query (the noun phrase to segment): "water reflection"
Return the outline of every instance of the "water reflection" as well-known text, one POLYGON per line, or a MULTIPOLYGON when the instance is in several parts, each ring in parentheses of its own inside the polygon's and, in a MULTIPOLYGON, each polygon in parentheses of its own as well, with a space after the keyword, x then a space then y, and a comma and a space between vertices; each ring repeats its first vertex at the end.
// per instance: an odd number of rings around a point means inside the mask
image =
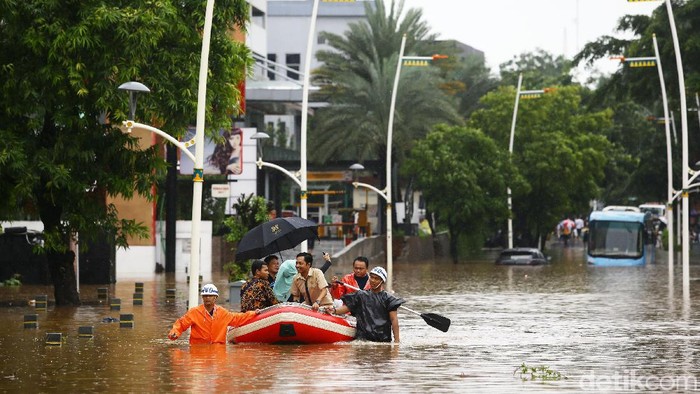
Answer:
MULTIPOLYGON (((396 262, 394 287, 412 309, 442 314, 453 320, 448 334, 428 326, 420 317, 400 311, 401 345, 354 342, 330 345, 264 345, 256 344, 188 346, 186 335, 174 342, 164 338, 170 326, 184 311, 188 285, 178 278, 162 276, 145 281, 144 306, 131 306, 134 282, 125 281, 110 287, 110 295, 122 298, 122 311, 110 311, 107 305, 96 303, 96 287, 81 286, 82 298, 95 301, 80 308, 51 308, 46 312, 39 312, 39 330, 23 329, 23 315, 35 311, 25 304, 0 308, 0 358, 12 361, 0 365, 0 390, 5 391, 92 391, 108 389, 119 391, 265 391, 304 392, 321 390, 413 392, 436 391, 572 391, 581 389, 583 384, 608 391, 620 388, 604 378, 637 376, 700 377, 698 313, 675 286, 682 272, 678 265, 670 278, 663 252, 659 263, 644 267, 587 267, 582 247, 551 248, 552 265, 533 267, 494 266, 495 254, 486 254, 466 263, 428 262, 407 265, 396 262), (514 371, 520 365, 547 365, 570 379, 547 382, 521 380, 514 371), (119 313, 134 313, 135 328, 121 329, 117 323, 102 323, 105 317, 119 317, 119 313), (45 332, 64 332, 65 342, 60 348, 43 345, 45 332), (95 339, 82 339, 77 337, 78 326, 94 325, 95 339), (176 303, 165 301, 166 288, 177 288, 176 303)), ((0 288, 0 299, 30 299, 48 289, 25 286, 21 289, 0 288)), ((698 300, 700 291, 695 280, 691 284, 691 300, 698 300)), ((227 288, 224 277, 214 280, 221 290, 227 288)), ((691 278, 700 276, 697 264, 691 266, 691 278)), ((337 272, 351 272, 349 267, 333 267, 337 272)), ((226 295, 219 302, 225 305, 226 295)))

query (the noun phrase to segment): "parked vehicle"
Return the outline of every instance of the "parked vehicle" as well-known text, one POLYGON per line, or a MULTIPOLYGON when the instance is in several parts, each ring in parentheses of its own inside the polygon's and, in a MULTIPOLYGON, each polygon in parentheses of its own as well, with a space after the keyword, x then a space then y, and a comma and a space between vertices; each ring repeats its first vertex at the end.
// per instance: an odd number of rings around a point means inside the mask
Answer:
POLYGON ((641 212, 640 208, 632 206, 623 206, 611 205, 603 208, 603 212, 613 211, 632 212, 641 212))
POLYGON ((659 203, 646 203, 639 206, 640 212, 648 212, 652 214, 656 219, 663 223, 662 227, 666 227, 667 223, 666 212, 666 205, 659 203))
POLYGON ((587 253, 587 264, 605 266, 631 266, 644 265, 648 263, 653 263, 655 256, 655 233, 652 215, 648 213, 621 211, 594 211, 589 218, 589 231, 587 253))
POLYGON ((549 263, 550 257, 546 256, 537 248, 511 248, 501 251, 495 263, 498 265, 540 265, 549 263))

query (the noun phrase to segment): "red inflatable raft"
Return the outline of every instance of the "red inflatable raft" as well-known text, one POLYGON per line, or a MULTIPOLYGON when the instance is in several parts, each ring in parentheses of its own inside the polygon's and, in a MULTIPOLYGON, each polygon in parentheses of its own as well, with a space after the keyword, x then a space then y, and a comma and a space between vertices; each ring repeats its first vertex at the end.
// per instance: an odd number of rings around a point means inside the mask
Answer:
POLYGON ((337 316, 314 311, 308 306, 295 303, 283 303, 265 309, 256 317, 244 325, 230 330, 227 336, 229 342, 236 343, 252 342, 261 343, 330 343, 353 340, 355 335, 355 327, 354 318, 337 316))

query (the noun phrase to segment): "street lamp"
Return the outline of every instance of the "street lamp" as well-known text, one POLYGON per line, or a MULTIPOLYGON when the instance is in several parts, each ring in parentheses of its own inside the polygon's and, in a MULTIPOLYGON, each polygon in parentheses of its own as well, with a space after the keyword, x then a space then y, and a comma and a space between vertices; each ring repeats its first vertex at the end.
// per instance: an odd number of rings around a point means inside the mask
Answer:
POLYGON ((164 138, 175 145, 177 147, 195 163, 195 156, 186 148, 192 145, 182 143, 170 135, 163 131, 154 127, 134 121, 138 93, 149 93, 150 91, 146 86, 138 82, 131 81, 122 84, 117 88, 120 90, 127 91, 129 95, 130 118, 122 123, 128 133, 131 133, 132 129, 135 128, 143 129, 156 134, 164 138))
POLYGON ((391 182, 392 178, 391 174, 391 163, 392 143, 393 125, 398 84, 402 66, 405 60, 409 66, 424 66, 428 65, 429 61, 447 58, 447 56, 437 54, 432 56, 404 56, 405 45, 406 41, 406 35, 404 34, 401 42, 398 59, 397 69, 395 75, 392 91, 388 123, 386 161, 386 187, 382 190, 368 184, 359 182, 353 182, 353 187, 364 187, 374 191, 385 199, 386 203, 386 212, 387 266, 387 278, 386 287, 387 291, 392 291, 393 265, 392 223, 392 209, 391 182))
MULTIPOLYGON (((690 180, 689 181, 688 136, 688 121, 686 95, 682 58, 675 20, 672 7, 670 0, 664 0, 666 6, 673 43, 676 61, 679 89, 681 112, 682 152, 682 189, 680 193, 682 200, 682 263, 683 285, 683 298, 689 301, 690 295, 689 256, 690 249, 689 226, 689 206, 688 195, 690 180)), ((652 0, 628 0, 628 2, 635 1, 654 1, 652 0)))
POLYGON ((150 92, 150 90, 140 83, 123 84, 119 88, 130 92, 130 114, 132 119, 126 121, 125 125, 129 131, 135 126, 148 130, 164 137, 186 153, 194 162, 193 173, 193 199, 192 208, 191 251, 189 272, 190 280, 188 295, 188 304, 190 308, 198 305, 199 294, 200 250, 201 250, 200 237, 203 178, 205 113, 206 109, 206 96, 209 50, 213 17, 214 0, 207 0, 206 5, 200 62, 197 109, 195 143, 195 154, 193 155, 185 147, 189 145, 182 144, 169 135, 153 127, 133 122, 136 104, 136 92, 150 92))
POLYGON ((193 168, 193 193, 192 216, 191 254, 190 263, 190 280, 188 301, 190 307, 198 306, 199 294, 200 253, 201 249, 200 236, 203 180, 204 150, 204 138, 208 66, 210 42, 213 17, 214 0, 206 0, 206 7, 200 61, 195 140, 195 164, 193 168))
MULTIPOLYGON (((157 128, 141 123, 134 121, 135 115, 138 93, 150 93, 150 89, 141 83, 132 81, 121 84, 117 89, 129 92, 129 105, 130 109, 129 118, 122 123, 127 133, 131 133, 133 128, 142 129, 156 134, 164 138, 173 144, 179 149, 196 164, 197 162, 196 157, 187 148, 192 145, 190 141, 183 143, 179 141, 170 135, 157 128)), ((197 278, 190 280, 189 305, 196 305, 198 300, 198 294, 199 272, 198 268, 194 273, 192 269, 195 252, 195 233, 198 246, 199 242, 199 231, 195 231, 194 221, 195 220, 193 208, 192 229, 192 252, 190 262, 190 271, 189 269, 190 278, 197 278), (193 286, 195 297, 194 301, 191 299, 193 286)), ((197 248, 197 256, 199 256, 199 248, 197 248)))
MULTIPOLYGON (((293 173, 283 167, 273 163, 263 161, 262 154, 262 150, 260 150, 258 160, 254 163, 257 165, 258 169, 262 169, 262 167, 269 167, 280 171, 284 173, 289 177, 301 188, 302 186, 300 171, 293 173)), ((256 140, 257 145, 259 142, 257 140, 263 140, 271 138, 268 133, 262 132, 256 132, 249 138, 256 140)))
POLYGON ((360 171, 365 169, 365 168, 362 164, 358 163, 354 163, 348 168, 351 170, 356 171, 360 171))
POLYGON ((665 135, 666 139, 667 169, 667 209, 666 213, 669 243, 668 262, 668 266, 669 274, 672 275, 674 260, 674 244, 673 240, 674 236, 673 223, 673 203, 674 199, 673 194, 672 163, 672 146, 670 130, 670 122, 666 89, 656 35, 652 34, 655 57, 641 57, 627 58, 623 56, 615 57, 611 59, 617 59, 622 63, 627 63, 632 67, 651 67, 656 66, 658 72, 660 84, 664 114, 665 135))
MULTIPOLYGON (((509 142, 509 153, 511 157, 513 153, 514 137, 516 121, 520 98, 521 96, 525 99, 537 98, 542 94, 547 93, 552 89, 545 89, 521 91, 523 77, 521 72, 519 75, 515 99, 509 142)), ((512 196, 510 186, 507 189, 507 201, 509 213, 508 222, 508 248, 513 248, 513 227, 512 218, 513 214, 512 205, 512 196)))

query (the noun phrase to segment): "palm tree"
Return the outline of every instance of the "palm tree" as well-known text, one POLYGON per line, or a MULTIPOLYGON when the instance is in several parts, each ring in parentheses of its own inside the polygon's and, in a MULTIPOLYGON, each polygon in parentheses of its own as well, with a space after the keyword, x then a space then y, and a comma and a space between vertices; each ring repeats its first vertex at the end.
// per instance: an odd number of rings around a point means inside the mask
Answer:
MULTIPOLYGON (((388 10, 382 0, 375 0, 374 6, 366 5, 367 21, 351 24, 344 36, 328 33, 321 33, 333 50, 318 52, 317 58, 325 64, 315 72, 314 81, 322 87, 317 99, 327 102, 328 106, 317 112, 310 134, 312 160, 324 162, 331 158, 353 160, 377 159, 380 163, 386 163, 386 150, 389 109, 401 40, 405 34, 407 39, 405 53, 430 54, 435 53, 435 35, 431 34, 420 10, 410 8, 400 20, 403 10, 403 0, 392 1, 388 10)), ((446 122, 460 123, 456 110, 455 99, 438 88, 443 81, 434 67, 418 69, 403 68, 400 80, 394 118, 392 161, 397 168, 412 148, 413 142, 424 137, 434 124, 446 122)), ((380 211, 384 212, 384 201, 380 200, 380 211)), ((380 184, 387 185, 387 179, 381 179, 380 184)), ((392 188, 396 188, 396 182, 391 182, 392 188)), ((392 195, 401 197, 394 191, 392 195)), ((384 168, 381 177, 386 173, 384 168)))
MULTIPOLYGON (((367 21, 351 24, 344 36, 328 33, 321 33, 333 50, 318 52, 317 57, 324 64, 315 72, 314 81, 322 87, 316 98, 328 102, 328 106, 317 111, 309 139, 314 161, 326 162, 329 158, 374 159, 385 160, 389 108, 400 44, 403 34, 407 36, 406 53, 433 54, 435 36, 431 34, 420 10, 410 8, 400 20, 403 9, 403 1, 392 2, 388 10, 382 0, 375 0, 374 6, 366 5, 367 21)), ((432 67, 417 69, 403 68, 398 90, 394 123, 394 150, 391 155, 395 162, 401 162, 415 140, 423 137, 434 124, 441 122, 459 122, 453 98, 439 89, 441 79, 438 72, 432 67)))

